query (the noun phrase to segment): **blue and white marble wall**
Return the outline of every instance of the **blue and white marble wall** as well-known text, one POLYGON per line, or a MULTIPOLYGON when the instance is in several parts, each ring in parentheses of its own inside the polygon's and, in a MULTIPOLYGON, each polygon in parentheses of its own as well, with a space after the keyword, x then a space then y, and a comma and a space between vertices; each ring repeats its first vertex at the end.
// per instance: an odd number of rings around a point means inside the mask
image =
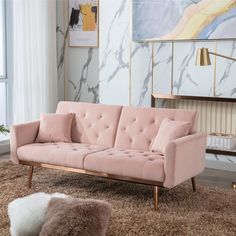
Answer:
POLYGON ((131 85, 131 89, 130 93, 131 97, 131 105, 134 106, 150 106, 150 101, 152 90, 152 45, 148 43, 138 43, 132 42, 131 45, 131 63, 130 67, 131 71, 131 76, 130 81, 131 85))
MULTIPOLYGON (((185 95, 208 96, 213 96, 214 66, 204 67, 199 67, 195 66, 195 61, 197 49, 201 47, 208 47, 210 51, 221 53, 225 55, 236 57, 236 41, 222 41, 192 42, 188 41, 182 42, 168 42, 140 43, 132 42, 131 35, 131 0, 99 0, 99 48, 74 48, 68 47, 66 28, 68 21, 64 20, 60 20, 62 16, 68 20, 68 2, 62 0, 58 2, 64 6, 57 8, 59 12, 65 11, 66 13, 61 13, 58 22, 58 34, 59 68, 62 68, 58 78, 60 84, 59 89, 62 99, 64 95, 66 100, 92 102, 99 102, 105 104, 117 104, 137 106, 151 106, 151 93, 176 94, 185 95), (65 96, 63 92, 65 89, 65 96)), ((236 82, 235 78, 236 70, 236 63, 216 57, 216 95, 223 97, 236 97, 236 82)), ((235 157, 208 154, 206 158, 211 161, 219 161, 219 163, 235 164, 235 157)), ((215 57, 211 55, 212 64, 214 64, 215 57)))
POLYGON ((57 36, 57 58, 58 84, 58 91, 59 101, 64 99, 65 93, 64 95, 64 90, 65 80, 64 82, 65 76, 65 59, 66 49, 66 45, 68 34, 68 28, 65 24, 64 17, 65 12, 64 5, 62 0, 58 1, 57 2, 57 30, 56 28, 57 36))
POLYGON ((229 56, 236 58, 236 41, 229 40, 231 41, 186 42, 174 42, 173 77, 173 94, 203 96, 214 96, 213 86, 214 80, 215 75, 216 77, 216 81, 215 96, 226 97, 236 97, 236 84, 235 79, 236 67, 236 63, 233 61, 211 55, 210 55, 212 66, 208 66, 202 67, 198 66, 194 66, 195 64, 197 49, 203 47, 207 47, 210 51, 229 56), (216 69, 216 73, 214 76, 214 67, 216 69), (216 59, 216 67, 214 65, 216 59))
POLYGON ((129 1, 125 0, 121 0, 111 1, 101 0, 99 4, 99 30, 100 34, 99 41, 99 99, 100 103, 107 104, 118 104, 129 105, 130 101, 129 89, 130 87, 130 73, 129 69, 130 63, 130 22, 129 18, 130 10, 130 6, 129 1))
POLYGON ((197 53, 197 49, 203 47, 208 47, 209 51, 214 51, 215 47, 215 42, 191 42, 178 42, 174 43, 173 58, 173 94, 187 95, 198 96, 213 96, 213 91, 214 67, 212 66, 205 66, 203 67, 199 66, 195 66, 196 57, 197 53))
MULTIPOLYGON (((236 98, 236 62, 234 61, 225 59, 220 57, 216 57, 216 96, 233 98, 232 97, 236 98)), ((236 58, 236 40, 234 41, 219 41, 217 44, 217 53, 236 58)))
POLYGON ((171 94, 172 74, 172 59, 173 61, 172 52, 172 48, 173 44, 170 42, 155 42, 154 44, 153 57, 153 93, 170 94, 171 94))
MULTIPOLYGON (((192 42, 188 41, 182 42, 168 42, 154 43, 154 48, 152 43, 136 43, 131 41, 131 6, 130 1, 124 0, 109 1, 105 0, 100 0, 100 12, 99 16, 100 32, 100 48, 74 48, 68 47, 68 1, 59 0, 57 5, 58 17, 57 35, 58 55, 58 70, 59 98, 80 101, 98 102, 99 98, 101 103, 150 106, 150 98, 151 92, 167 93, 171 93, 171 84, 173 84, 173 94, 207 96, 213 96, 214 66, 204 67, 199 67, 195 66, 195 59, 198 47, 208 47, 210 51, 214 51, 231 56, 236 57, 236 41, 218 41, 192 42)), ((236 97, 236 85, 235 81, 236 63, 232 61, 217 57, 216 62, 216 96, 227 97, 236 97)), ((214 64, 215 57, 211 55, 212 64, 214 64)))
POLYGON ((69 23, 68 10, 68 1, 63 0, 59 0, 57 3, 57 28, 58 62, 58 72, 59 94, 59 100, 67 100, 87 102, 92 102, 97 103, 99 100, 99 81, 98 83, 99 74, 98 55, 99 51, 98 48, 91 48, 69 47, 68 44, 68 27, 69 23))
POLYGON ((98 101, 98 49, 92 48, 68 48, 68 85, 67 92, 68 90, 67 99, 73 101, 90 102, 97 103, 98 101))
POLYGON ((99 102, 106 104, 118 104, 138 106, 150 106, 150 100, 152 89, 152 46, 147 43, 143 43, 143 44, 132 42, 131 37, 131 23, 130 18, 131 6, 131 2, 126 0, 120 0, 112 1, 100 0, 100 37, 99 60, 99 102))
MULTIPOLYGON (((213 90, 214 78, 214 66, 202 67, 195 65, 197 49, 203 47, 208 47, 209 51, 221 53, 224 47, 224 54, 233 55, 236 53, 235 42, 231 41, 200 41, 165 42, 143 43, 132 42, 131 33, 131 6, 130 1, 121 0, 113 1, 100 0, 100 37, 99 60, 99 97, 101 103, 130 105, 139 106, 150 106, 150 97, 152 92, 160 93, 199 96, 214 96, 214 92, 218 96, 236 96, 236 85, 233 84, 233 75, 236 69, 235 63, 216 57, 216 91, 213 90), (221 82, 219 81, 222 76, 221 82)), ((214 64, 215 56, 211 56, 212 65, 214 64)))

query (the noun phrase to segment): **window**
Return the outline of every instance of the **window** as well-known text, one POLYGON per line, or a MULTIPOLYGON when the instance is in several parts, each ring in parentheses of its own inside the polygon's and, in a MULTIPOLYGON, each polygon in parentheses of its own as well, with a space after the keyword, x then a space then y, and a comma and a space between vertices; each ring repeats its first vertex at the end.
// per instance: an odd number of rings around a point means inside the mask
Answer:
POLYGON ((5 54, 5 11, 4 0, 0 0, 0 78, 4 78, 6 77, 5 56, 6 52, 5 54))
MULTIPOLYGON (((6 5, 7 5, 9 1, 4 0, 0 0, 0 124, 4 124, 5 126, 9 126, 10 122, 9 119, 9 115, 8 115, 10 110, 9 107, 9 76, 7 64, 8 64, 7 61, 9 61, 8 52, 8 43, 7 36, 9 34, 6 30, 6 16, 8 15, 6 9, 8 9, 6 5)), ((8 143, 9 137, 10 136, 6 135, 0 134, 0 142, 1 148, 0 153, 9 151, 8 143)))
POLYGON ((6 7, 5 6, 5 0, 0 0, 0 124, 9 125, 8 115, 8 105, 7 107, 8 101, 8 82, 6 66, 6 50, 6 29, 5 24, 6 26, 5 16, 6 16, 5 12, 6 7))

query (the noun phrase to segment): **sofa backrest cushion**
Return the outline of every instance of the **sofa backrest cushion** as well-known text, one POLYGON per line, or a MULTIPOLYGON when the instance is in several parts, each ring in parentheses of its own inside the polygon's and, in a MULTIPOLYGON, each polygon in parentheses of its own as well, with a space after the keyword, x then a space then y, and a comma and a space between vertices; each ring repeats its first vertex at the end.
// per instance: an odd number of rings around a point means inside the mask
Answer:
POLYGON ((168 118, 172 120, 183 121, 190 122, 190 129, 189 133, 193 133, 196 132, 197 116, 196 111, 183 110, 179 109, 153 108, 123 107, 122 110, 117 132, 115 143, 115 147, 118 148, 131 149, 150 150, 153 142, 156 136, 159 129, 161 123, 164 118, 168 118))
POLYGON ((75 113, 74 119, 72 123, 72 127, 71 134, 72 142, 86 143, 91 144, 95 144, 109 147, 113 147, 117 130, 118 123, 120 118, 120 115, 122 107, 120 106, 116 106, 96 104, 89 103, 71 102, 59 102, 56 113, 60 114, 71 113, 75 113))
POLYGON ((40 125, 37 137, 35 141, 37 144, 37 142, 41 143, 50 142, 67 142, 71 143, 71 127, 74 116, 74 114, 70 113, 66 114, 41 114, 40 119, 40 125))

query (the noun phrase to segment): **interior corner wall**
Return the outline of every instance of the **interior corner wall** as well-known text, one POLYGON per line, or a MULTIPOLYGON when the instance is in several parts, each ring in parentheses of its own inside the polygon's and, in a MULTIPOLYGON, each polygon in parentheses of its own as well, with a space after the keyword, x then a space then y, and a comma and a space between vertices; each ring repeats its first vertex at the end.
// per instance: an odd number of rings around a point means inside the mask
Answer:
POLYGON ((211 57, 213 65, 209 67, 196 67, 195 62, 196 52, 199 47, 207 47, 212 51, 234 57, 236 57, 236 40, 208 41, 157 42, 153 43, 137 43, 132 41, 131 34, 131 0, 99 0, 99 48, 90 48, 68 47, 68 0, 57 0, 57 6, 58 17, 57 34, 58 58, 58 69, 59 93, 60 99, 79 101, 97 102, 115 104, 150 106, 150 97, 152 92, 180 94, 185 95, 231 97, 236 97, 236 85, 235 81, 236 63, 219 57, 211 57))
POLYGON ((152 92, 157 92, 167 94, 176 94, 198 96, 236 97, 236 84, 235 80, 236 64, 231 61, 219 57, 211 56, 212 66, 206 67, 201 67, 195 66, 195 60, 198 48, 207 47, 210 51, 224 54, 232 57, 236 57, 236 40, 200 41, 186 41, 137 43, 132 41, 131 32, 131 17, 132 13, 131 4, 131 0, 116 0, 114 1, 100 0, 100 37, 99 60, 100 68, 99 72, 100 100, 103 103, 114 103, 145 106, 150 106, 151 101, 150 97, 152 92))
MULTIPOLYGON (((100 0, 100 37, 99 60, 99 94, 100 102, 106 104, 119 104, 137 106, 151 106, 151 93, 176 94, 198 96, 236 97, 236 84, 235 80, 236 64, 218 57, 211 58, 214 66, 208 67, 195 67, 196 50, 201 47, 208 47, 210 51, 213 51, 231 56, 236 58, 236 41, 231 40, 217 41, 193 41, 171 42, 139 43, 133 42, 131 36, 131 1, 123 0, 110 1, 100 0)), ((215 168, 221 168, 233 171, 236 171, 236 158, 222 155, 206 154, 207 166, 215 168)), ((231 120, 235 119, 236 115, 236 109, 233 108, 231 120)), ((233 125, 231 130, 236 130, 236 125, 233 125)))
POLYGON ((99 85, 98 81, 99 75, 99 65, 98 58, 99 48, 93 48, 69 47, 68 38, 69 21, 68 10, 68 0, 57 0, 57 37, 58 59, 58 78, 59 100, 79 101, 86 102, 92 102, 97 103, 99 100, 99 85))
MULTIPOLYGON (((195 41, 173 42, 137 43, 132 41, 131 34, 131 0, 99 0, 99 49, 83 48, 74 48, 68 47, 68 38, 65 31, 68 27, 68 1, 59 0, 58 3, 58 27, 61 27, 63 34, 58 30, 58 43, 59 59, 63 57, 62 72, 59 78, 61 95, 61 100, 66 100, 92 102, 99 102, 105 104, 119 104, 137 106, 145 106, 149 107, 151 104, 151 93, 155 92, 167 94, 174 94, 202 96, 236 97, 236 85, 235 81, 236 63, 216 57, 212 57, 213 66, 209 67, 195 67, 195 60, 198 47, 207 47, 212 51, 235 57, 236 57, 236 41, 229 40, 221 41, 195 41), (61 50, 64 43, 65 45, 65 51, 61 50)), ((236 158, 227 156, 219 155, 207 154, 207 163, 217 163, 213 165, 226 168, 225 169, 232 170, 236 170, 236 158)))

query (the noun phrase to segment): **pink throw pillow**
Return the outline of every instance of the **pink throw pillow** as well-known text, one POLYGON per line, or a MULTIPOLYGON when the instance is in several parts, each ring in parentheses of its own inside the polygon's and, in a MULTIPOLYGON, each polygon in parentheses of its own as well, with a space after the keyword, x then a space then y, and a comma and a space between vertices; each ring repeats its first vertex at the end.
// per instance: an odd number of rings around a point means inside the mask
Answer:
POLYGON ((74 115, 74 114, 70 113, 68 114, 41 114, 40 121, 40 125, 38 135, 35 142, 41 142, 39 143, 50 142, 71 142, 71 126, 74 115))
POLYGON ((159 152, 162 154, 166 153, 165 152, 166 145, 170 142, 174 140, 187 135, 189 131, 190 127, 190 123, 188 122, 178 121, 174 121, 167 118, 165 118, 162 122, 160 126, 156 137, 152 145, 151 151, 159 152))

